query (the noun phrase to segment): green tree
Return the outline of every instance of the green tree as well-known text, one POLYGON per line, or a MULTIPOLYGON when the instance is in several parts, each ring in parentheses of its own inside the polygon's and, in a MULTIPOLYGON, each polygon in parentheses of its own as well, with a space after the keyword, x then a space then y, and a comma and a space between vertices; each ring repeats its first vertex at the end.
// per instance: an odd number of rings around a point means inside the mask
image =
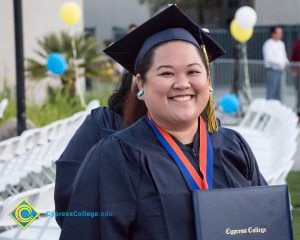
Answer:
POLYGON ((46 64, 49 54, 53 52, 58 52, 65 56, 68 64, 68 68, 66 72, 59 76, 63 87, 62 91, 69 96, 75 96, 75 67, 73 55, 72 40, 73 39, 77 55, 77 64, 78 68, 84 70, 79 72, 79 77, 83 76, 87 78, 96 77, 100 75, 99 63, 103 57, 102 51, 98 42, 94 37, 87 37, 84 33, 79 33, 72 36, 68 33, 64 31, 58 34, 56 33, 51 33, 38 40, 39 49, 35 51, 40 58, 40 60, 31 59, 27 59, 26 70, 26 76, 31 79, 36 80, 40 80, 52 74, 47 69, 46 64))

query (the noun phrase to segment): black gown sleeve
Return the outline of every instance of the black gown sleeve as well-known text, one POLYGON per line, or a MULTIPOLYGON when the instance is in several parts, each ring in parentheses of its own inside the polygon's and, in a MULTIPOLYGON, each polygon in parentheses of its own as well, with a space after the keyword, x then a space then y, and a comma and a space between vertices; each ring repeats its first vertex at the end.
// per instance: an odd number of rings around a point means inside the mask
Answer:
POLYGON ((130 239, 130 227, 134 224, 137 208, 140 173, 140 167, 136 160, 138 157, 138 152, 131 150, 133 149, 126 150, 126 146, 120 144, 118 140, 114 140, 110 137, 96 145, 88 155, 77 174, 72 195, 68 209, 68 213, 75 211, 91 211, 100 213, 108 213, 113 216, 87 217, 66 217, 63 224, 60 240, 105 239, 130 239))
MULTIPOLYGON (((99 108, 92 110, 85 120, 75 133, 62 154, 56 163, 56 180, 54 197, 55 199, 55 210, 58 212, 62 212, 66 211, 69 203, 73 183, 78 170, 83 160, 88 152, 99 140, 121 128, 121 117, 108 108, 99 108)), ((55 218, 60 227, 61 226, 65 217, 60 216, 55 218)))

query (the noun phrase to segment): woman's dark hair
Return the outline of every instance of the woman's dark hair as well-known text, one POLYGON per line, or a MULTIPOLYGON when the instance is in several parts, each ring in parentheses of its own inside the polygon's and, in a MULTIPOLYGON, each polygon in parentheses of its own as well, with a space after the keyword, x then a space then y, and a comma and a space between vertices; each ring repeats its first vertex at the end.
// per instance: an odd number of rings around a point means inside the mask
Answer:
MULTIPOLYGON (((133 89, 133 90, 129 92, 123 110, 123 116, 124 126, 127 127, 134 123, 135 122, 141 117, 147 113, 147 108, 144 102, 144 101, 139 100, 136 95, 137 91, 138 93, 138 88, 137 84, 136 84, 133 89)), ((154 51, 159 47, 168 43, 169 42, 164 42, 157 45, 147 52, 140 62, 137 63, 136 67, 135 72, 140 74, 140 77, 143 82, 147 81, 146 80, 146 74, 147 72, 150 68, 153 62, 154 51)), ((198 48, 197 48, 202 61, 205 67, 207 72, 208 72, 208 67, 209 67, 207 63, 203 52, 198 48)))
POLYGON ((123 111, 124 105, 128 96, 129 92, 131 91, 132 79, 133 75, 131 73, 127 72, 125 72, 122 77, 118 90, 115 91, 110 97, 108 101, 108 105, 112 110, 121 115, 123 115, 123 111))

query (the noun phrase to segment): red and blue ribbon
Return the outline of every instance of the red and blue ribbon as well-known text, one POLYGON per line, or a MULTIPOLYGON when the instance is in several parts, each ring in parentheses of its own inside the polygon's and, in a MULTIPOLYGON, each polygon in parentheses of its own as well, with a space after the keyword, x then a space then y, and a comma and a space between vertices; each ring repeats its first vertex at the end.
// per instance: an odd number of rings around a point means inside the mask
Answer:
POLYGON ((208 132, 204 121, 202 117, 199 118, 200 127, 199 136, 200 141, 199 152, 199 166, 203 177, 202 179, 198 173, 184 154, 172 138, 166 131, 156 124, 148 112, 147 119, 149 124, 153 130, 157 138, 162 145, 174 160, 184 176, 190 187, 194 190, 204 190, 212 188, 213 172, 213 154, 211 142, 210 137, 208 132))

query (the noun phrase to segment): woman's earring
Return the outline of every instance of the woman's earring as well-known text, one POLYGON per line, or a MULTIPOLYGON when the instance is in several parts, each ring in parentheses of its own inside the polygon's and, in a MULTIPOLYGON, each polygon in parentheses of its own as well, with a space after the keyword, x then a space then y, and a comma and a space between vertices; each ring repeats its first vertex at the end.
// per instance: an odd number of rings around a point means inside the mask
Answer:
POLYGON ((139 90, 137 94, 136 95, 138 98, 143 96, 144 95, 144 91, 143 90, 139 90))
POLYGON ((209 90, 210 94, 213 94, 214 90, 212 87, 209 87, 209 90))

